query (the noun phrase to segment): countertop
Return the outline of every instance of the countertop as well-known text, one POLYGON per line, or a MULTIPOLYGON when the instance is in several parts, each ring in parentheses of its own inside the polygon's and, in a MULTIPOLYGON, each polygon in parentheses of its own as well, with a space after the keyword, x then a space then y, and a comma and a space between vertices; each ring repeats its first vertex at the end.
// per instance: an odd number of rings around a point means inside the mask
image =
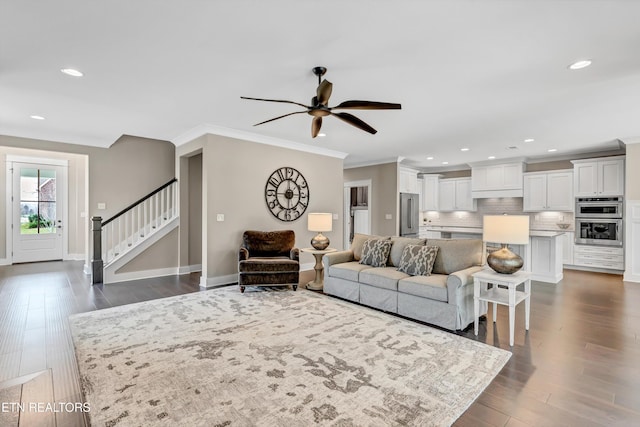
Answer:
MULTIPOLYGON (((424 231, 449 232, 455 233, 472 234, 482 234, 482 227, 463 227, 459 226, 455 227, 447 226, 423 226, 425 225, 419 227, 424 231)), ((569 229, 565 230, 558 229, 554 230, 530 229, 530 236, 535 237, 554 237, 573 231, 569 229)))

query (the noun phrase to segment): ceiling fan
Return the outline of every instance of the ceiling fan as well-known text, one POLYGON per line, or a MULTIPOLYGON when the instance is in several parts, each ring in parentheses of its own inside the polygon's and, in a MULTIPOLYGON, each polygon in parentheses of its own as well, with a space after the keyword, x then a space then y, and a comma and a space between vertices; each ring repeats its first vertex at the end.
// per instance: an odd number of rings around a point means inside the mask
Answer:
POLYGON ((357 109, 362 110, 372 110, 401 109, 401 104, 358 100, 351 100, 343 102, 333 107, 328 107, 328 102, 332 92, 332 84, 327 80, 322 80, 322 76, 326 73, 327 68, 320 66, 312 68, 313 73, 318 77, 318 85, 316 94, 311 101, 311 107, 297 102, 285 100, 267 99, 247 97, 241 96, 242 99, 286 103, 297 105, 306 108, 306 110, 294 112, 280 116, 255 124, 254 126, 260 125, 292 115, 306 113, 314 117, 312 123, 311 132, 313 139, 317 136, 320 130, 322 123, 322 118, 330 115, 339 118, 347 123, 372 134, 378 133, 377 131, 365 122, 351 114, 344 112, 333 112, 333 110, 357 109))

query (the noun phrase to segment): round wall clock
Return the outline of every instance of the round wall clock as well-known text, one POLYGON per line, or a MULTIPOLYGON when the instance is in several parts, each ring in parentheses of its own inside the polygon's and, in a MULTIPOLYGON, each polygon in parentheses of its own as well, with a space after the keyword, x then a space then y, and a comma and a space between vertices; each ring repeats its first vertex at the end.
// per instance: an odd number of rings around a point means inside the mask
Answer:
POLYGON ((305 211, 309 202, 309 190, 307 182, 303 175, 293 167, 281 167, 273 172, 268 179, 265 188, 265 199, 270 212, 277 218, 282 221, 294 221, 300 217, 305 211))

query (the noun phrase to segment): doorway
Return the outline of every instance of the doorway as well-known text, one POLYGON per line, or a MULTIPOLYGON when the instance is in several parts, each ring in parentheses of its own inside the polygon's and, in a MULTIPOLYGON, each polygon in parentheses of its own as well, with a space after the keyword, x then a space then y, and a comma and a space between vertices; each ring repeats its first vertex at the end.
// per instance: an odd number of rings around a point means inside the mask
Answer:
POLYGON ((11 232, 6 234, 11 236, 11 246, 12 262, 16 263, 46 261, 63 259, 65 240, 67 172, 67 162, 63 160, 47 160, 34 163, 23 161, 11 161, 8 170, 11 175, 11 189, 7 193, 9 199, 7 205, 11 207, 11 232))
POLYGON ((364 234, 371 234, 372 190, 371 180, 362 180, 358 181, 345 182, 344 187, 344 233, 344 249, 348 249, 355 233, 364 234))

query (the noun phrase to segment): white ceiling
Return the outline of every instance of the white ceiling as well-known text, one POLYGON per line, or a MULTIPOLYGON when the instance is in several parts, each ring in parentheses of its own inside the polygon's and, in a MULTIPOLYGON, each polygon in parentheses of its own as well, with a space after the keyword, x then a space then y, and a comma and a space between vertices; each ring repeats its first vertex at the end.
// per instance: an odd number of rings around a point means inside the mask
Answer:
POLYGON ((519 0, 503 1, 282 0, 164 1, 4 1, 0 1, 0 134, 107 147, 124 134, 174 141, 192 129, 207 124, 349 153, 344 164, 353 165, 405 157, 404 163, 423 168, 485 160, 490 154, 500 158, 548 156, 548 149, 557 148, 556 156, 619 148, 618 140, 640 136, 640 1, 519 0), (319 65, 328 67, 326 78, 334 84, 330 106, 351 98, 402 103, 401 111, 352 111, 379 131, 373 136, 332 117, 324 119, 325 138, 310 138, 311 116, 299 114, 253 128, 252 124, 300 109, 293 105, 240 100, 240 96, 286 99, 308 104, 318 83, 310 68, 319 65), (593 59, 593 66, 577 71, 567 70, 568 64, 583 58, 593 59), (86 74, 81 78, 68 77, 58 70, 67 67, 77 68, 86 74), (47 120, 32 120, 29 115, 43 115, 47 120))

